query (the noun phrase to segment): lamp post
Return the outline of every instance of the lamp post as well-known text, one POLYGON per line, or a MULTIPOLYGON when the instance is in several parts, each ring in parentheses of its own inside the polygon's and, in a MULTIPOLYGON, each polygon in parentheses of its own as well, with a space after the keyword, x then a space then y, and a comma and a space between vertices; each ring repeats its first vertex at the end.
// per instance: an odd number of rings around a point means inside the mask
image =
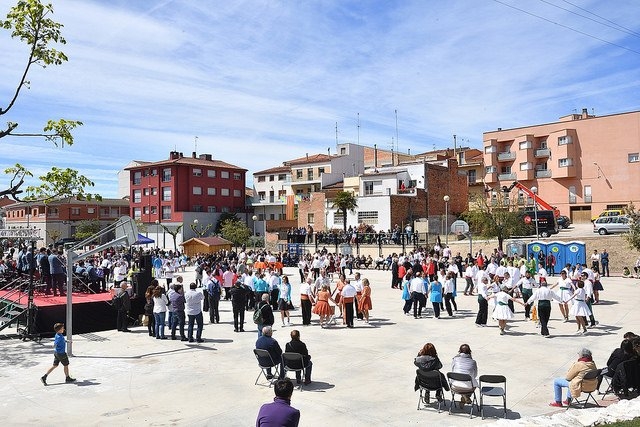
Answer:
POLYGON ((156 228, 156 246, 159 247, 159 233, 160 223, 158 219, 155 220, 156 228))
POLYGON ((448 204, 450 200, 450 197, 446 194, 443 198, 443 199, 445 203, 445 243, 448 245, 448 218, 448 204))
POLYGON ((537 211, 537 205, 536 198, 537 190, 538 190, 536 186, 532 186, 534 187, 531 187, 531 192, 533 193, 534 213, 535 228, 536 234, 536 238, 540 237, 539 236, 539 229, 537 211))
POLYGON ((254 239, 256 236, 256 224, 255 224, 258 218, 256 215, 254 215, 252 216, 253 224, 253 233, 254 239))

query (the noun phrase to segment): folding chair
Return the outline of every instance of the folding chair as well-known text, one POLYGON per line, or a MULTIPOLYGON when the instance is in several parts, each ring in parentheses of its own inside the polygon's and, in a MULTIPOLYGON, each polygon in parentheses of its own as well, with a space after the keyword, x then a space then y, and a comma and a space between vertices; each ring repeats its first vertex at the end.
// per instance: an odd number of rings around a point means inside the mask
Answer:
POLYGON ((603 371, 608 368, 604 368, 600 370, 600 374, 607 387, 605 391, 606 392, 602 392, 598 391, 601 396, 601 400, 604 400, 608 394, 614 394, 613 385, 613 377, 607 375, 609 372, 604 373, 603 371))
POLYGON ((597 391, 597 378, 600 371, 596 369, 588 371, 584 376, 583 381, 581 387, 581 393, 587 395, 585 399, 581 401, 577 398, 573 397, 570 403, 567 407, 568 410, 573 404, 582 405, 581 408, 584 409, 588 402, 590 398, 596 406, 600 408, 600 404, 598 403, 593 395, 593 393, 597 391), (585 386, 584 380, 589 381, 594 381, 594 385, 589 384, 585 386))
POLYGON ((501 375, 482 375, 479 377, 480 395, 480 410, 482 419, 484 419, 484 396, 491 397, 502 397, 504 413, 504 418, 507 417, 506 394, 507 396, 506 377, 501 375), (495 386, 493 385, 483 386, 483 384, 503 384, 503 386, 495 386))
POLYGON ((259 366, 261 370, 254 384, 254 385, 258 385, 258 381, 262 375, 269 383, 269 387, 271 387, 273 383, 274 379, 277 379, 279 375, 279 364, 275 363, 272 358, 270 354, 267 350, 261 349, 254 349, 253 351, 256 358, 259 366), (268 379, 269 372, 268 374, 270 368, 274 368, 272 379, 268 379))
MULTIPOLYGON (((300 373, 301 379, 304 375, 304 371, 306 367, 304 363, 303 357, 301 353, 287 352, 282 353, 282 358, 285 376, 288 372, 292 371, 296 373, 296 377, 298 372, 300 373)), ((299 385, 298 383, 299 390, 302 390, 303 381, 300 381, 299 385)))
POLYGON ((451 393, 451 400, 449 408, 449 414, 451 414, 453 406, 455 403, 455 397, 456 393, 461 395, 465 395, 469 394, 472 395, 472 399, 470 411, 470 419, 473 415, 474 404, 478 408, 478 404, 477 397, 475 391, 475 387, 472 386, 472 379, 469 374, 449 372, 448 371, 447 376, 451 393), (469 384, 469 387, 461 387, 453 385, 453 381, 465 382, 469 384))
POLYGON ((425 409, 430 402, 430 392, 432 391, 436 392, 436 396, 441 392, 442 399, 438 399, 438 413, 441 413, 441 406, 447 404, 444 400, 444 387, 442 383, 442 374, 438 371, 425 371, 417 368, 416 373, 416 378, 420 393, 418 403, 417 410, 420 410, 423 402, 425 409))

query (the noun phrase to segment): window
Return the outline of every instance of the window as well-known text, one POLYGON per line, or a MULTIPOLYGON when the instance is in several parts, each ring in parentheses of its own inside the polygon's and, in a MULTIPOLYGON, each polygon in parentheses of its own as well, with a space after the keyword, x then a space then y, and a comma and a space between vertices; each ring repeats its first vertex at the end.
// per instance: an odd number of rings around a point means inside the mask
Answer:
POLYGON ((149 170, 147 169, 146 168, 143 172, 143 176, 149 176, 149 170))
POLYGON ((57 217, 59 216, 59 212, 58 208, 54 207, 50 207, 48 210, 48 216, 53 217, 57 217))
POLYGON ((265 182, 266 178, 265 176, 258 176, 258 182, 265 182))
POLYGON ((141 201, 141 190, 137 189, 139 190, 133 190, 133 196, 132 194, 133 202, 136 203, 140 203, 141 201))
POLYGON ((576 203, 576 187, 574 186, 569 186, 569 203, 574 204, 576 203))
POLYGON ((216 176, 216 171, 212 169, 208 169, 210 170, 207 170, 207 176, 210 178, 215 178, 216 176))
POLYGON ((476 182, 476 170, 472 169, 468 170, 468 183, 471 184, 475 184, 476 182))
POLYGON ((235 181, 236 180, 241 180, 241 173, 234 173, 233 177, 235 181))
POLYGON ((286 179, 286 174, 279 174, 278 176, 278 180, 281 181, 287 180, 286 179))
POLYGON ((152 215, 156 215, 157 213, 157 207, 155 206, 151 206, 151 213, 152 215))
POLYGON ((547 141, 548 140, 543 140, 541 141, 540 142, 540 149, 546 149, 548 148, 547 141))
POLYGON ((152 187, 151 190, 151 195, 155 195, 153 196, 157 195, 157 189, 156 187, 152 187))
POLYGON ((167 168, 163 169, 162 181, 165 182, 167 182, 171 180, 171 170, 170 168, 167 168))
POLYGON ((170 220, 171 218, 171 207, 169 206, 162 206, 162 219, 165 220, 170 220))
POLYGON ((80 208, 76 208, 74 207, 72 208, 71 209, 71 214, 74 215, 80 215, 80 208))
POLYGON ((153 168, 155 169, 151 169, 150 174, 152 176, 157 176, 158 172, 157 173, 157 169, 153 168))
POLYGON ((162 201, 171 201, 171 187, 163 187, 162 190, 162 201))
POLYGON ((208 188, 207 189, 207 195, 211 196, 215 196, 216 194, 216 188, 210 187, 208 188))
POLYGON ((224 179, 228 179, 229 177, 229 172, 227 171, 221 171, 220 176, 224 179))
POLYGON ((241 191, 239 190, 234 190, 233 193, 234 197, 241 197, 241 191))
POLYGON ((307 216, 307 223, 310 224, 314 224, 314 213, 308 213, 307 216))
POLYGON ((143 195, 145 196, 149 196, 150 194, 150 188, 144 188, 143 191, 143 195))
POLYGON ((259 215, 258 213, 258 221, 264 221, 265 217, 264 214, 260 213, 259 215))
POLYGON ((271 220, 275 220, 275 214, 269 214, 269 219, 271 220))
POLYGON ((192 190, 193 190, 193 195, 201 195, 202 193, 202 187, 196 186, 194 186, 192 190))
POLYGON ((565 145, 570 144, 572 143, 572 139, 571 136, 560 136, 562 137, 558 137, 558 145, 565 145))
POLYGON ((341 147, 340 149, 340 153, 341 155, 345 155, 346 153, 346 149, 345 147, 341 147))
POLYGON ((195 212, 202 212, 203 210, 203 206, 201 205, 194 205, 192 211, 195 212))
POLYGON ((497 151, 495 145, 493 145, 485 147, 485 154, 489 154, 494 153, 497 151))
POLYGON ((207 212, 210 213, 216 213, 216 207, 214 206, 208 206, 207 208, 207 212))
POLYGON ((640 153, 631 153, 629 154, 628 155, 628 162, 631 163, 639 162, 640 160, 640 153))
POLYGON ((201 177, 202 175, 202 169, 198 168, 193 168, 192 171, 193 176, 201 177))
POLYGON ((148 215, 149 213, 149 208, 148 206, 144 206, 143 209, 143 213, 144 215, 148 215))
POLYGON ((585 203, 590 203, 592 202, 592 198, 591 193, 592 195, 592 189, 590 185, 585 185, 584 188, 583 194, 585 203))
POLYGON ((378 222, 378 212, 376 211, 359 211, 358 214, 358 223, 363 223, 363 222, 370 225, 373 224, 377 224, 378 222))
POLYGON ((495 166, 489 166, 485 167, 485 173, 487 174, 491 174, 496 173, 497 170, 495 166))
POLYGON ((320 175, 324 173, 325 173, 325 169, 324 167, 320 167, 319 169, 318 167, 318 175, 320 175))
POLYGON ((301 169, 297 169, 296 172, 296 177, 297 179, 301 179, 303 176, 303 171, 301 169))
POLYGON ((313 180, 314 178, 313 170, 312 168, 308 168, 307 171, 307 180, 313 180))
POLYGON ((501 174, 511 174, 511 166, 502 166, 501 169, 501 174))
POLYGON ((535 169, 535 170, 540 171, 546 171, 548 167, 546 162, 544 163, 536 164, 535 169))
POLYGON ((230 212, 230 209, 227 207, 222 207, 221 212, 226 213, 230 212))
POLYGON ((134 172, 133 184, 136 185, 137 185, 141 184, 141 180, 142 174, 139 170, 138 172, 134 172))
POLYGON ((259 199, 260 201, 264 201, 266 197, 266 193, 263 191, 259 192, 258 191, 259 199))
POLYGON ((269 181, 273 181, 275 180, 275 176, 273 175, 269 175, 269 181))
POLYGON ((141 219, 141 208, 137 207, 136 207, 134 208, 133 209, 133 218, 136 219, 141 219))
POLYGON ((530 149, 532 147, 531 142, 527 141, 524 141, 519 143, 519 149, 522 150, 530 149))
POLYGON ((522 162, 524 163, 520 163, 520 171, 525 171, 533 169, 533 164, 530 162, 522 162))
POLYGON ((87 208, 87 213, 90 214, 94 214, 95 212, 95 208, 87 208))
POLYGON ((222 188, 221 191, 221 195, 224 196, 229 196, 229 189, 226 188, 222 188))
POLYGON ((569 167, 573 165, 573 159, 569 158, 563 158, 558 160, 558 166, 561 167, 569 167))
POLYGON ((334 213, 333 218, 333 223, 336 224, 343 224, 344 218, 343 213, 340 211, 338 211, 334 213))

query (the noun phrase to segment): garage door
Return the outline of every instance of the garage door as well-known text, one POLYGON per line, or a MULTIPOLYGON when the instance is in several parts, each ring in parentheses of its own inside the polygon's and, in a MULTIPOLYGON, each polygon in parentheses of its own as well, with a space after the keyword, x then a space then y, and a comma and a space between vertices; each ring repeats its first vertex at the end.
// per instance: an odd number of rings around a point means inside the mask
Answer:
POLYGON ((570 209, 570 215, 572 223, 587 223, 591 222, 591 206, 572 206, 570 209))

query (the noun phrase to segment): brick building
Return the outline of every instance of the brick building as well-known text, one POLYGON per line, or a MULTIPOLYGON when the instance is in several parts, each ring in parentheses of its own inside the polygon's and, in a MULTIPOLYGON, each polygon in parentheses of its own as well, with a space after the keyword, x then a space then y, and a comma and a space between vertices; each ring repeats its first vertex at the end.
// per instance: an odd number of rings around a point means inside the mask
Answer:
POLYGON ((132 217, 143 222, 148 230, 149 237, 163 237, 160 246, 166 247, 166 234, 161 226, 170 227, 176 230, 182 225, 178 243, 195 236, 192 226, 200 228, 210 224, 214 227, 222 212, 234 213, 246 221, 247 219, 245 178, 247 170, 220 160, 213 159, 211 154, 198 155, 194 151, 191 157, 185 157, 182 153, 174 151, 169 154, 169 159, 155 162, 138 162, 124 169, 130 172, 130 205, 132 217))
MULTIPOLYGON (((640 147, 640 111, 598 117, 589 114, 585 108, 581 114, 572 114, 560 118, 557 122, 510 129, 501 129, 484 133, 484 147, 485 183, 494 190, 490 195, 517 180, 528 188, 537 187, 537 194, 545 201, 559 209, 562 214, 571 217, 573 222, 589 222, 591 218, 606 209, 622 208, 632 202, 638 205, 640 201, 640 147)), ((524 204, 531 204, 531 200, 521 193, 518 198, 524 204)))

